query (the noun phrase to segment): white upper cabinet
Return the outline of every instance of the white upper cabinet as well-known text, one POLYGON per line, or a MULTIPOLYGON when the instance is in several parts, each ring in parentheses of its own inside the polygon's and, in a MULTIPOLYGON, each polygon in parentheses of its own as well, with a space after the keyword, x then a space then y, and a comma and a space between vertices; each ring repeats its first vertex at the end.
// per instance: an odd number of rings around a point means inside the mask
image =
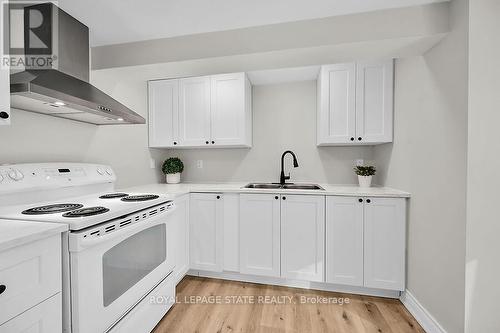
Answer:
POLYGON ((179 146, 200 146, 210 144, 210 77, 195 77, 193 78, 179 79, 179 146))
POLYGON ((327 263, 326 282, 330 283, 341 284, 356 286, 363 286, 363 203, 364 199, 355 197, 328 196, 326 200, 326 261, 327 263))
POLYGON ((317 126, 318 130, 318 144, 342 144, 347 143, 356 135, 355 104, 355 92, 356 88, 355 81, 355 63, 349 64, 340 64, 324 66, 322 67, 318 81, 318 122, 317 126))
POLYGON ((149 143, 149 147, 170 147, 178 144, 178 104, 179 80, 161 80, 148 82, 148 98, 149 102, 148 109, 149 143))
POLYGON ((0 68, 0 125, 10 125, 10 76, 8 68, 0 68))
POLYGON ((364 286, 367 287, 403 291, 405 288, 405 250, 406 228, 405 224, 406 204, 405 199, 399 198, 366 198, 364 208, 364 286))
POLYGON ((226 74, 211 76, 211 143, 220 146, 251 146, 251 87, 249 82, 244 73, 237 73, 235 74, 226 74))
POLYGON ((357 63, 356 78, 356 141, 361 138, 361 142, 376 143, 392 142, 393 136, 393 75, 393 60, 382 62, 361 62, 357 63))
POLYGON ((190 227, 189 235, 190 239, 190 267, 196 269, 221 272, 223 268, 223 201, 222 194, 210 193, 193 193, 190 197, 190 211, 189 213, 190 227))
POLYGON ((325 196, 301 195, 282 195, 281 200, 281 277, 285 278, 306 280, 320 282, 324 282, 324 240, 325 218, 325 196))
POLYGON ((247 274, 276 277, 280 277, 280 196, 272 194, 240 194, 240 273, 247 274))
POLYGON ((394 87, 393 68, 393 60, 386 61, 350 63, 322 66, 318 80, 317 145, 326 145, 377 144, 392 142, 393 134, 393 91, 394 87))
POLYGON ((251 147, 252 137, 251 85, 245 73, 228 74, 178 79, 152 81, 148 82, 149 92, 149 147, 173 147, 177 148, 206 147, 251 147))

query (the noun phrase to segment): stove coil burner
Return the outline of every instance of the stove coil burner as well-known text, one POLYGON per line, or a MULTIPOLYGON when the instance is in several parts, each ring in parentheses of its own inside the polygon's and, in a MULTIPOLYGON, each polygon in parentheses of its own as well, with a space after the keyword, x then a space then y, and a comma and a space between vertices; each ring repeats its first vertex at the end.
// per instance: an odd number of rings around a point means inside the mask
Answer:
POLYGON ((78 217, 85 217, 97 215, 105 213, 109 211, 109 209, 104 207, 98 206, 96 207, 90 207, 74 210, 70 212, 63 214, 63 217, 67 217, 71 218, 78 217))
POLYGON ((84 206, 80 204, 51 204, 53 205, 49 205, 31 208, 26 210, 22 212, 22 214, 27 215, 36 215, 51 214, 71 211, 77 209, 81 208, 84 206))
POLYGON ((121 199, 121 201, 130 202, 145 201, 157 199, 160 197, 157 195, 145 194, 147 195, 134 195, 125 197, 121 199))
POLYGON ((125 193, 109 193, 111 194, 106 194, 99 197, 101 199, 110 199, 126 197, 129 195, 125 193))

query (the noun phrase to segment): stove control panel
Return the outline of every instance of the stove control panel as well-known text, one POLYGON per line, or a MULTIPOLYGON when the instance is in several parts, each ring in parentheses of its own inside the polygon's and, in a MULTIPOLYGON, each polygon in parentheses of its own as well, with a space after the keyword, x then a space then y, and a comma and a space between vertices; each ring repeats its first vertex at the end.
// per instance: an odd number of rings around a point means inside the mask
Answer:
POLYGON ((116 177, 111 167, 105 165, 101 165, 78 163, 39 163, 35 164, 0 165, 0 193, 9 192, 36 190, 47 188, 59 188, 73 186, 77 186, 106 183, 112 183, 116 181, 116 177))

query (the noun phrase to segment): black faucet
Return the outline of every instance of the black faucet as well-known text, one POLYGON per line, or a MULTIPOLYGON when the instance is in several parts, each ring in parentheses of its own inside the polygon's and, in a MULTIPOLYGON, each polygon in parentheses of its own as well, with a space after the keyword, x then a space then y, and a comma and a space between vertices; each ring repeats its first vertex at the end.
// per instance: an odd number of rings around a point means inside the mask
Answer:
POLYGON ((292 151, 288 150, 282 154, 281 161, 281 167, 280 180, 280 184, 283 185, 285 184, 286 180, 290 179, 290 174, 287 176, 285 176, 284 169, 284 158, 286 154, 291 154, 293 158, 293 164, 294 168, 297 168, 299 166, 297 160, 296 156, 292 151))

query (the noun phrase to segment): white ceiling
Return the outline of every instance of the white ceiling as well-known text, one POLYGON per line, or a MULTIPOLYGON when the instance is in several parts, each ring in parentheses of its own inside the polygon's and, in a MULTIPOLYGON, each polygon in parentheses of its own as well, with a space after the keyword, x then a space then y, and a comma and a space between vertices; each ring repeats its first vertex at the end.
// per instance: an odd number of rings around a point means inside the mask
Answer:
POLYGON ((58 3, 61 8, 89 26, 91 35, 91 45, 95 46, 169 37, 263 25, 354 13, 409 6, 445 1, 447 0, 142 0, 59 0, 58 3))

